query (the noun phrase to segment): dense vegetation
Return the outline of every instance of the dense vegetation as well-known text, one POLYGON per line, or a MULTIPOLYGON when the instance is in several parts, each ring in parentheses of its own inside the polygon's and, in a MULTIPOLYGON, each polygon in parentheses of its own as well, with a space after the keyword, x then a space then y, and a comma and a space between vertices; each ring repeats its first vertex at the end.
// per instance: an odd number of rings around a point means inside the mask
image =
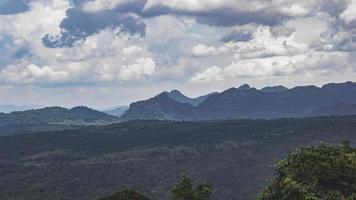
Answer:
POLYGON ((102 198, 97 199, 99 200, 150 200, 149 198, 140 193, 134 189, 133 188, 130 188, 126 189, 121 190, 123 191, 117 192, 108 197, 102 198))
MULTIPOLYGON (((347 142, 344 142, 339 146, 323 143, 318 146, 307 147, 288 154, 286 158, 278 162, 275 176, 270 184, 261 193, 257 199, 260 200, 352 200, 356 199, 356 149, 351 148, 347 142)), ((171 200, 209 200, 212 193, 213 187, 207 184, 201 184, 194 187, 192 180, 184 174, 180 183, 175 186, 171 192, 171 200)), ((98 200, 151 200, 133 189, 125 189, 116 193, 109 197, 98 200)))
POLYGON ((185 174, 182 178, 181 182, 174 187, 171 193, 172 193, 171 199, 174 200, 208 200, 210 197, 212 193, 213 189, 213 187, 207 184, 200 184, 194 187, 193 181, 187 176, 185 174))
POLYGON ((158 200, 168 200, 171 196, 170 191, 180 179, 180 175, 185 173, 198 182, 207 182, 215 187, 211 199, 241 199, 248 200, 256 199, 257 195, 266 184, 268 179, 273 176, 274 169, 270 166, 284 157, 287 153, 305 145, 317 144, 321 141, 332 143, 339 143, 343 140, 348 140, 354 145, 356 141, 356 116, 346 117, 327 117, 299 119, 253 120, 230 120, 206 122, 139 121, 135 121, 105 126, 94 126, 72 130, 56 131, 18 135, 4 136, 0 137, 0 199, 13 200, 25 199, 30 200, 44 199, 59 200, 75 199, 82 200, 90 200, 107 196, 120 188, 131 187, 135 188, 151 199, 158 200))
MULTIPOLYGON (((209 200, 211 196, 212 190, 213 192, 213 187, 207 184, 200 184, 194 187, 193 181, 188 176, 184 175, 182 178, 180 183, 179 183, 172 189, 171 194, 171 200, 209 200)), ((123 189, 122 191, 114 193, 110 197, 102 198, 97 199, 99 200, 150 200, 150 199, 137 191, 133 188, 129 188, 127 189, 123 189)))
POLYGON ((82 107, 76 107, 69 109, 58 107, 49 107, 35 110, 21 111, 9 113, 0 113, 0 135, 9 134, 19 134, 28 132, 45 131, 56 130, 71 129, 75 128, 79 126, 107 124, 114 123, 118 122, 118 118, 86 107, 80 106, 82 107))
POLYGON ((7 125, 30 124, 70 124, 87 123, 105 121, 112 121, 117 120, 117 118, 101 112, 85 107, 76 107, 69 109, 58 107, 49 107, 35 110, 21 111, 9 113, 0 113, 0 123, 2 126, 7 125))
POLYGON ((284 159, 277 164, 277 173, 271 184, 261 193, 258 199, 261 200, 342 200, 352 200, 356 199, 356 149, 352 149, 347 143, 343 143, 342 145, 338 146, 323 144, 317 147, 313 146, 308 148, 303 148, 295 152, 290 154, 284 159))

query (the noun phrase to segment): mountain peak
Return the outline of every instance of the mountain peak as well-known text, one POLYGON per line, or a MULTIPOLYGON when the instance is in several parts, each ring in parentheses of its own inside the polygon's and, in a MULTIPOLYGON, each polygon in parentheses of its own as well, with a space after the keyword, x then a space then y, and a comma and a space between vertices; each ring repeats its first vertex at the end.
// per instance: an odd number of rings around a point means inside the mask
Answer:
POLYGON ((241 85, 238 89, 240 90, 247 91, 251 89, 251 87, 247 84, 243 84, 245 85, 241 85))
POLYGON ((173 90, 172 90, 168 93, 175 94, 179 94, 183 95, 182 92, 178 91, 180 90, 175 89, 173 90))
POLYGON ((278 86, 271 86, 262 88, 260 91, 267 93, 272 93, 283 92, 288 90, 289 89, 281 85, 278 86))

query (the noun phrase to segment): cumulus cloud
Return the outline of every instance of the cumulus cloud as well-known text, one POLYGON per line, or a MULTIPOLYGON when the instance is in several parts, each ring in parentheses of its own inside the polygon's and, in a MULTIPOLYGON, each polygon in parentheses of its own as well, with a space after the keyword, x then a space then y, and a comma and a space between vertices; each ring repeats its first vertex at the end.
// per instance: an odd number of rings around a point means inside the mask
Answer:
POLYGON ((334 16, 339 14, 346 9, 348 0, 317 0, 313 1, 305 0, 300 1, 286 0, 282 1, 278 0, 265 1, 265 0, 246 1, 242 0, 223 0, 219 1, 213 0, 173 0, 169 1, 161 0, 94 0, 85 2, 82 6, 82 11, 90 13, 99 13, 115 11, 121 13, 134 13, 144 18, 153 17, 163 15, 178 15, 194 17, 201 23, 220 26, 228 26, 241 25, 253 23, 273 26, 280 25, 284 22, 290 19, 310 16, 320 12, 324 12, 334 16))
POLYGON ((345 8, 340 12, 338 12, 334 15, 330 15, 326 17, 328 24, 328 30, 321 34, 321 39, 315 41, 311 44, 311 48, 320 51, 341 51, 350 52, 356 50, 356 9, 356 0, 350 0, 345 8))
POLYGON ((199 44, 195 46, 194 46, 192 50, 193 57, 194 56, 199 57, 208 56, 212 56, 221 54, 227 52, 228 48, 224 46, 219 47, 217 48, 212 46, 208 46, 203 44, 199 44))
MULTIPOLYGON (((230 26, 250 24, 253 23, 280 27, 273 31, 277 33, 287 34, 292 31, 281 25, 286 21, 293 18, 310 16, 322 9, 324 12, 337 12, 335 5, 332 10, 329 5, 336 4, 334 0, 323 1, 319 0, 313 1, 306 0, 298 1, 286 0, 282 1, 278 0, 267 1, 263 0, 250 1, 238 0, 223 0, 219 1, 213 0, 174 0, 170 1, 156 0, 90 0, 74 4, 78 6, 68 9, 66 18, 62 21, 60 26, 62 30, 60 35, 46 35, 43 39, 44 44, 49 47, 55 47, 72 46, 79 41, 85 40, 85 38, 106 28, 120 28, 121 31, 134 35, 144 36, 146 25, 143 19, 164 15, 173 15, 194 17, 199 23, 217 26, 230 26)), ((246 40, 250 39, 250 34, 242 32, 238 33, 232 32, 222 39, 223 41, 232 40, 246 40)))
MULTIPOLYGON (((46 48, 41 41, 41 35, 49 31, 41 27, 47 23, 47 21, 40 22, 46 19, 44 16, 48 15, 46 7, 42 4, 38 3, 33 3, 34 10, 12 17, 6 17, 8 21, 13 22, 8 26, 1 27, 0 30, 11 35, 14 42, 11 42, 11 47, 15 45, 26 47, 31 56, 14 59, 10 59, 8 65, 0 72, 1 80, 9 84, 11 83, 22 84, 26 83, 37 84, 59 84, 72 83, 81 84, 84 82, 94 83, 107 82, 115 82, 135 80, 144 80, 154 73, 156 69, 156 65, 152 54, 147 49, 147 45, 131 40, 129 36, 124 34, 118 35, 109 28, 99 31, 99 32, 87 37, 87 39, 71 48, 46 48), (17 26, 18 23, 30 20, 36 21, 39 20, 38 25, 28 26, 17 26)), ((62 19, 59 10, 65 11, 67 5, 60 6, 53 1, 52 7, 55 14, 58 8, 58 18, 48 18, 59 23, 62 19)), ((12 55, 20 54, 14 49, 12 55)), ((55 28, 51 33, 56 33, 55 28)), ((57 29, 58 33, 61 30, 57 29)), ((10 50, 5 51, 10 52, 10 50)))
POLYGON ((136 60, 136 63, 126 66, 125 64, 121 69, 119 75, 118 73, 119 78, 123 79, 124 80, 139 80, 143 78, 148 76, 153 75, 156 69, 156 63, 150 58, 140 58, 136 60))
POLYGON ((290 36, 282 36, 276 37, 272 32, 271 27, 258 27, 253 34, 253 39, 248 41, 231 43, 227 51, 231 53, 234 59, 230 64, 223 66, 215 66, 209 67, 195 74, 190 80, 193 82, 206 82, 230 80, 235 78, 248 77, 266 77, 291 76, 301 74, 309 75, 330 73, 336 70, 350 68, 350 64, 348 64, 348 55, 340 52, 321 52, 310 50, 307 45, 300 43, 295 40, 294 34, 286 34, 290 36))
POLYGON ((33 63, 29 63, 29 61, 7 66, 1 73, 1 78, 8 83, 24 84, 25 83, 69 83, 74 81, 83 82, 103 82, 136 81, 144 80, 154 74, 157 68, 155 61, 151 58, 149 53, 140 47, 134 46, 128 46, 127 40, 118 37, 108 31, 103 31, 101 33, 91 36, 83 43, 67 51, 56 49, 56 59, 37 58, 45 62, 47 64, 38 65, 33 63))
POLYGON ((351 26, 355 27, 356 25, 356 1, 354 0, 352 0, 352 2, 350 4, 340 15, 341 20, 345 23, 345 25, 349 27, 351 26))
POLYGON ((1 75, 5 80, 16 83, 31 83, 47 81, 55 82, 60 81, 67 80, 70 75, 68 71, 58 69, 58 70, 54 69, 54 67, 46 66, 40 67, 36 65, 32 64, 30 64, 26 66, 21 66, 22 63, 18 65, 9 65, 1 74, 1 75))
POLYGON ((296 75, 319 76, 352 69, 355 46, 355 0, 303 0, 299 1, 285 0, 255 0, 251 1, 237 0, 83 0, 60 1, 56 0, 19 0, 5 6, 0 1, 0 82, 9 85, 29 84, 38 86, 54 84, 63 85, 123 85, 154 84, 158 82, 186 84, 190 84, 194 86, 196 82, 232 82, 245 78, 253 81, 260 78, 287 77, 294 81, 296 75), (306 29, 314 29, 313 24, 322 21, 329 26, 316 27, 312 37, 306 29), (316 19, 307 26, 302 20, 316 19), (16 3, 18 9, 23 5, 25 9, 11 10, 16 3), (308 40, 301 39, 300 31, 303 37, 313 38, 308 40), (300 20, 298 26, 293 26, 293 22, 300 20), (313 43, 309 46, 311 40, 316 39, 313 43))
POLYGON ((223 71, 222 69, 216 66, 212 66, 214 67, 210 67, 203 71, 199 73, 198 73, 193 77, 191 79, 192 82, 212 82, 225 80, 224 79, 223 75, 224 77, 223 71))
POLYGON ((258 58, 262 57, 285 56, 291 56, 299 54, 307 49, 306 45, 299 43, 295 41, 294 35, 289 34, 288 37, 281 36, 277 37, 272 34, 272 28, 264 26, 259 26, 251 35, 252 39, 245 41, 232 41, 223 45, 219 47, 208 46, 203 44, 196 45, 192 50, 193 56, 212 56, 221 54, 226 53, 234 53, 237 58, 241 59, 258 58))
MULTIPOLYGON (((36 84, 74 84, 79 85, 85 83, 117 82, 134 80, 139 81, 144 80, 155 73, 157 67, 153 55, 148 50, 147 44, 137 39, 134 40, 128 30, 123 31, 123 27, 116 27, 110 26, 106 28, 102 28, 99 22, 94 20, 88 29, 91 34, 87 34, 85 39, 79 42, 75 37, 71 42, 70 37, 66 38, 63 34, 63 27, 72 27, 81 26, 80 23, 83 19, 79 17, 76 22, 64 23, 71 5, 68 1, 46 0, 34 0, 29 3, 30 10, 16 15, 6 15, 0 16, 0 56, 1 59, 0 66, 0 82, 10 84, 23 84, 27 83, 36 84), (42 39, 45 34, 60 36, 57 38, 51 38, 53 43, 57 48, 49 48, 42 43, 42 39), (74 42, 70 49, 61 44, 70 44, 74 42)), ((77 6, 84 2, 76 1, 77 6)), ((74 31, 72 35, 79 33, 74 31)))
POLYGON ((336 53, 326 53, 315 52, 307 54, 292 56, 291 57, 279 56, 264 58, 257 58, 241 60, 237 60, 225 67, 215 67, 217 66, 210 67, 194 75, 190 80, 193 82, 209 82, 229 80, 239 78, 259 78, 270 77, 293 76, 301 74, 308 76, 314 76, 333 73, 340 70, 344 70, 350 67, 350 64, 347 62, 348 56, 344 54, 336 53))

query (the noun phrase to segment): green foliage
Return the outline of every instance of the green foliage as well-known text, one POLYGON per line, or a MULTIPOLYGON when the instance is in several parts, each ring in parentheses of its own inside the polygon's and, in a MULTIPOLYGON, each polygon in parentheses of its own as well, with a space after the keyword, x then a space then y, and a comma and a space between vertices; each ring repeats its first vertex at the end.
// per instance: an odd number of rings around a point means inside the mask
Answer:
MULTIPOLYGON (((241 199, 246 200, 256 199, 256 196, 266 184, 266 180, 271 176, 273 169, 265 165, 269 163, 274 163, 285 157, 286 153, 304 144, 310 144, 316 141, 329 141, 333 143, 337 143, 346 138, 356 143, 356 116, 346 116, 344 117, 328 117, 300 119, 246 120, 228 120, 204 122, 137 121, 122 123, 106 126, 94 126, 62 131, 51 131, 19 135, 4 136, 0 137, 0 199, 13 200, 25 199, 29 200, 48 199, 53 200, 76 199, 95 199, 103 194, 110 194, 117 188, 124 188, 129 185, 134 185, 146 192, 152 200, 168 200, 171 196, 171 187, 183 172, 195 177, 207 179, 214 187, 214 196, 221 200, 241 199)), ((328 195, 337 199, 337 192, 328 195)))
POLYGON ((182 178, 181 182, 174 187, 172 191, 172 200, 208 200, 210 197, 213 190, 213 187, 207 184, 199 184, 195 189, 192 181, 188 176, 184 175, 182 178))
POLYGON ((295 152, 288 155, 287 158, 281 161, 277 165, 277 173, 271 184, 261 193, 258 199, 261 200, 342 200, 354 200, 356 196, 356 150, 351 148, 347 142, 343 142, 340 146, 335 146, 323 143, 317 147, 313 146, 308 148, 303 148, 295 152))
POLYGON ((9 113, 0 113, 0 126, 30 125, 56 124, 67 125, 79 125, 106 124, 116 122, 118 122, 118 118, 86 107, 80 106, 69 109, 58 107, 49 107, 41 109, 33 110, 21 111, 9 113))
POLYGON ((139 193, 139 192, 132 188, 128 188, 130 189, 125 189, 119 192, 112 194, 112 196, 103 198, 99 198, 98 200, 150 200, 150 199, 146 197, 142 194, 139 193))

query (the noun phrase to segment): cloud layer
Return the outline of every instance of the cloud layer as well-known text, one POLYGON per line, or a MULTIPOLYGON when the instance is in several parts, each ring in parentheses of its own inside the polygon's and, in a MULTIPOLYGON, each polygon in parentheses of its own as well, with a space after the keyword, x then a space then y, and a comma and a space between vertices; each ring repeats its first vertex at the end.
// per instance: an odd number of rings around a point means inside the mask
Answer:
POLYGON ((311 83, 318 84, 326 82, 348 79, 355 74, 354 58, 356 54, 356 0, 303 0, 299 1, 285 0, 169 0, 24 0, 14 1, 0 0, 0 83, 5 87, 14 87, 18 90, 26 90, 30 87, 39 96, 44 95, 38 92, 41 88, 48 88, 55 93, 61 88, 75 88, 82 91, 94 90, 98 87, 109 94, 116 90, 123 92, 133 89, 137 90, 152 85, 151 94, 131 94, 126 101, 143 98, 158 92, 168 87, 177 87, 189 88, 188 93, 197 94, 206 83, 210 84, 212 90, 246 82, 263 86, 270 83, 294 85, 303 77, 311 83))

